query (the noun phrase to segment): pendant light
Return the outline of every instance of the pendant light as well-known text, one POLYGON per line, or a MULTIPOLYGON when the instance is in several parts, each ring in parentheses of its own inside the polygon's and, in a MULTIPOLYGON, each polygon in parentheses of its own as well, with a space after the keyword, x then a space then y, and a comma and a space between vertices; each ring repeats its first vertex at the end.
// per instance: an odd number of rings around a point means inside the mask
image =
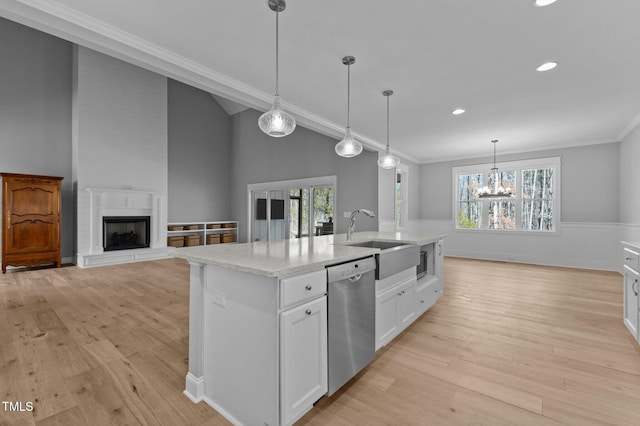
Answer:
POLYGON ((276 16, 276 89, 272 107, 271 109, 260 116, 258 123, 260 129, 266 134, 273 137, 283 137, 292 133, 296 126, 295 118, 282 109, 280 105, 279 86, 279 75, 278 60, 279 48, 278 33, 279 35, 278 17, 280 12, 286 9, 286 0, 268 0, 268 7, 275 12, 276 16))
POLYGON ((493 163, 493 167, 488 175, 489 185, 484 186, 478 190, 478 198, 505 198, 514 196, 510 187, 503 187, 500 175, 496 166, 496 145, 499 140, 492 140, 494 150, 493 163))
POLYGON ((387 139, 386 150, 385 155, 378 159, 377 164, 384 169, 390 169, 397 168, 400 163, 400 159, 396 156, 390 153, 389 140, 389 97, 395 93, 391 90, 386 90, 382 93, 387 99, 387 139))
POLYGON ((344 157, 353 157, 358 155, 362 152, 363 148, 362 144, 358 141, 354 139, 351 133, 350 122, 350 66, 355 63, 355 57, 351 56, 345 56, 342 60, 342 64, 347 65, 348 73, 347 119, 347 125, 344 138, 335 145, 335 150, 338 155, 344 157))

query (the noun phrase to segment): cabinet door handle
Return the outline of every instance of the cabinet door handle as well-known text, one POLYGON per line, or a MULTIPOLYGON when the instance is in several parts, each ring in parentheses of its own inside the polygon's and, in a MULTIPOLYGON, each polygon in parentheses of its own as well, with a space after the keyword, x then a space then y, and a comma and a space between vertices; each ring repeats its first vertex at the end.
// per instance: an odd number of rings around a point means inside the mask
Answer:
POLYGON ((311 291, 312 290, 312 286, 310 285, 306 285, 305 289, 308 291, 311 291))
POLYGON ((305 312, 308 316, 312 314, 312 311, 309 309, 308 308, 305 312))
POLYGON ((625 257, 625 260, 629 261, 633 258, 630 257, 625 257))
POLYGON ((400 296, 403 294, 400 292, 398 292, 397 295, 400 296))
POLYGON ((635 296, 638 296, 638 291, 634 288, 637 284, 638 283, 638 279, 636 278, 632 284, 632 291, 634 292, 635 296))

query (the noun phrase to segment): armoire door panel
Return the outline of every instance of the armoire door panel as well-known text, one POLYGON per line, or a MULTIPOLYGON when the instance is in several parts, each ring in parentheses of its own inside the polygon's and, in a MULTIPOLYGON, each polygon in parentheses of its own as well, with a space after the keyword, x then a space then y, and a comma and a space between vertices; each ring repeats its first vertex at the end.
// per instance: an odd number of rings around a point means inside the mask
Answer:
POLYGON ((7 266, 34 266, 52 263, 60 267, 61 260, 60 247, 61 177, 56 177, 7 173, 0 173, 2 180, 2 273, 6 272, 7 266))

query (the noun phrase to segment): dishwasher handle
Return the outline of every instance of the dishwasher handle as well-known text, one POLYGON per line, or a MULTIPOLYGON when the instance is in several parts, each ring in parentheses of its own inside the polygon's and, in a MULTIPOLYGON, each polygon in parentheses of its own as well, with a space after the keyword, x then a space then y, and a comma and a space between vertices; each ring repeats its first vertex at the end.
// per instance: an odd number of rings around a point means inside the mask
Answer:
POLYGON ((352 282, 356 282, 360 280, 363 274, 361 273, 354 276, 348 278, 349 281, 352 282))

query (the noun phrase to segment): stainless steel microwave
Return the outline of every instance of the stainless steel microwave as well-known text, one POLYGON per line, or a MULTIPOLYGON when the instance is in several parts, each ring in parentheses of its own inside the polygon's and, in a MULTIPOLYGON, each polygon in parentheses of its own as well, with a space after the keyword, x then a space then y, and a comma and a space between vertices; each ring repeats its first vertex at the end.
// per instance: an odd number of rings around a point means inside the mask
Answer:
POLYGON ((428 268, 428 252, 426 251, 420 251, 419 258, 419 263, 417 266, 416 275, 417 273, 417 279, 419 279, 429 273, 428 268))

